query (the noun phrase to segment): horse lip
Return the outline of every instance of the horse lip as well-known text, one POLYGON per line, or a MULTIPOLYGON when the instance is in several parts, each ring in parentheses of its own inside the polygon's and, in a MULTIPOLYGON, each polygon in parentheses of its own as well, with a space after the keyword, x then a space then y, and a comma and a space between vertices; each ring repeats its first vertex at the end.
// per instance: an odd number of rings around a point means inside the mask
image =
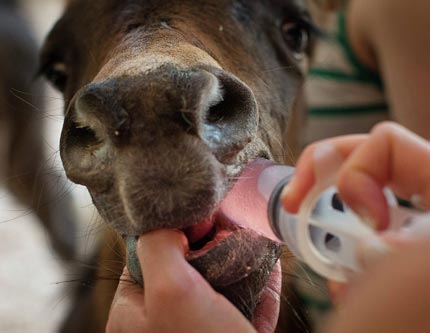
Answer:
POLYGON ((195 253, 189 252, 186 257, 190 264, 201 273, 210 284, 215 287, 225 287, 245 279, 254 272, 259 270, 264 262, 270 257, 273 250, 272 246, 273 242, 261 236, 249 229, 236 229, 235 231, 231 231, 220 240, 216 241, 203 251, 199 251, 195 253))
POLYGON ((188 261, 192 260, 202 256, 221 244, 226 238, 230 237, 233 233, 240 228, 229 221, 220 213, 216 213, 211 218, 191 227, 189 227, 183 230, 189 242, 189 251, 185 254, 188 261), (204 241, 199 248, 193 250, 193 244, 204 241))

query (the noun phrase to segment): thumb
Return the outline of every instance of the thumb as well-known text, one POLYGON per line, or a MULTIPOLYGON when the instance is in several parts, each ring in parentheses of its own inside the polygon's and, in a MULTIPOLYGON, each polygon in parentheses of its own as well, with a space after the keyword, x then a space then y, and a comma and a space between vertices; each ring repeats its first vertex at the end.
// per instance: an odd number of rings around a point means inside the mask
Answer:
POLYGON ((188 242, 185 236, 182 232, 175 230, 158 230, 140 236, 138 241, 136 250, 145 280, 148 278, 150 279, 152 273, 158 271, 161 267, 166 273, 170 272, 170 268, 177 269, 176 265, 185 261, 185 252, 188 247, 188 242))
MULTIPOLYGON (((145 290, 145 296, 150 299, 152 294, 161 289, 168 290, 172 290, 176 288, 183 288, 197 278, 198 274, 188 263, 185 258, 185 253, 188 248, 188 243, 186 237, 182 232, 174 230, 158 230, 141 236, 138 241, 137 248, 137 253, 141 267, 145 290)), ((157 297, 157 295, 152 296, 157 297)))

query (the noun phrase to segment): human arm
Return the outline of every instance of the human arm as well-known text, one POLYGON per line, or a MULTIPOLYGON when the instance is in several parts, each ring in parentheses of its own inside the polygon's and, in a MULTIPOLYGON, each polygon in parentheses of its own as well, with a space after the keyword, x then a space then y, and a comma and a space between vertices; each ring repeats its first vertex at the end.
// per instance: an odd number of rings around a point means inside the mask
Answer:
POLYGON ((430 95, 427 90, 430 85, 430 35, 428 16, 430 12, 430 1, 414 0, 407 1, 401 0, 349 0, 347 15, 347 24, 348 35, 352 47, 362 62, 380 74, 383 80, 392 119, 425 138, 430 138, 430 95))

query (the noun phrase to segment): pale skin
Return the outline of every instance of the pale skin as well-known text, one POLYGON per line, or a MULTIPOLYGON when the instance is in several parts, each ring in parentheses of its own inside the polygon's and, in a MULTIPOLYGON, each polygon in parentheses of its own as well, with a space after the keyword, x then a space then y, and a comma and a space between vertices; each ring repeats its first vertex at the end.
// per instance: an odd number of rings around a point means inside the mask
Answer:
MULTIPOLYGON (((112 308, 107 329, 107 333, 134 332, 248 332, 256 332, 250 323, 222 296, 215 292, 197 272, 186 262, 184 254, 188 247, 182 232, 163 230, 141 236, 138 247, 138 254, 143 270, 145 290, 126 281, 120 283, 112 308)), ((387 208, 382 195, 382 188, 389 184, 397 194, 408 198, 414 195, 420 195, 422 208, 430 208, 430 144, 398 125, 387 123, 377 126, 369 135, 344 137, 327 140, 344 156, 345 161, 337 179, 337 185, 344 200, 353 208, 364 209, 373 218, 378 229, 384 229, 388 222, 386 212, 387 208), (357 183, 364 189, 365 193, 357 190, 357 183), (409 160, 420 162, 404 163, 409 160)), ((429 332, 430 320, 428 314, 430 299, 428 254, 430 250, 430 239, 425 239, 404 244, 401 249, 370 267, 350 289, 349 293, 342 301, 342 310, 332 318, 328 332, 429 332)), ((312 145, 304 153, 299 161, 296 175, 283 199, 284 207, 293 213, 314 183, 314 161, 312 157, 317 145, 312 145)), ((129 280, 126 270, 122 279, 129 280)))
MULTIPOLYGON (((430 83, 430 63, 428 55, 430 51, 430 33, 428 21, 428 14, 430 10, 430 2, 419 0, 403 1, 405 0, 314 0, 318 5, 330 11, 340 7, 341 3, 346 3, 346 27, 348 40, 355 55, 361 63, 379 75, 384 85, 384 90, 390 111, 390 118, 425 138, 430 140, 430 114, 428 108, 430 101, 428 90, 430 83)), ((326 13, 323 9, 320 13, 324 22, 326 13)))
POLYGON ((351 45, 359 59, 370 68, 381 75, 390 108, 392 119, 425 138, 430 140, 430 116, 428 108, 430 104, 430 95, 427 90, 430 85, 430 63, 428 55, 430 51, 430 32, 428 22, 428 14, 430 10, 430 1, 414 0, 407 1, 401 0, 349 0, 347 13, 348 35, 351 45))

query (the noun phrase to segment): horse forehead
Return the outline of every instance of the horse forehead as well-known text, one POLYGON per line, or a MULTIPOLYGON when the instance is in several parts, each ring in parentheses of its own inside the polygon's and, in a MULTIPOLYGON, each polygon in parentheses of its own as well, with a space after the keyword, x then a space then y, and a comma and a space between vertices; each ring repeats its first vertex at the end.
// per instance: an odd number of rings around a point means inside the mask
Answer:
POLYGON ((237 13, 242 14, 250 11, 254 8, 260 11, 265 9, 270 10, 270 8, 278 7, 293 6, 303 8, 307 7, 309 2, 315 1, 313 0, 229 0, 145 0, 70 0, 66 0, 66 7, 69 8, 79 6, 88 6, 91 8, 96 8, 111 9, 115 11, 119 8, 125 9, 130 8, 148 10, 148 14, 156 14, 155 10, 168 11, 172 9, 193 9, 203 7, 209 11, 217 8, 221 8, 225 9, 228 6, 237 13))

